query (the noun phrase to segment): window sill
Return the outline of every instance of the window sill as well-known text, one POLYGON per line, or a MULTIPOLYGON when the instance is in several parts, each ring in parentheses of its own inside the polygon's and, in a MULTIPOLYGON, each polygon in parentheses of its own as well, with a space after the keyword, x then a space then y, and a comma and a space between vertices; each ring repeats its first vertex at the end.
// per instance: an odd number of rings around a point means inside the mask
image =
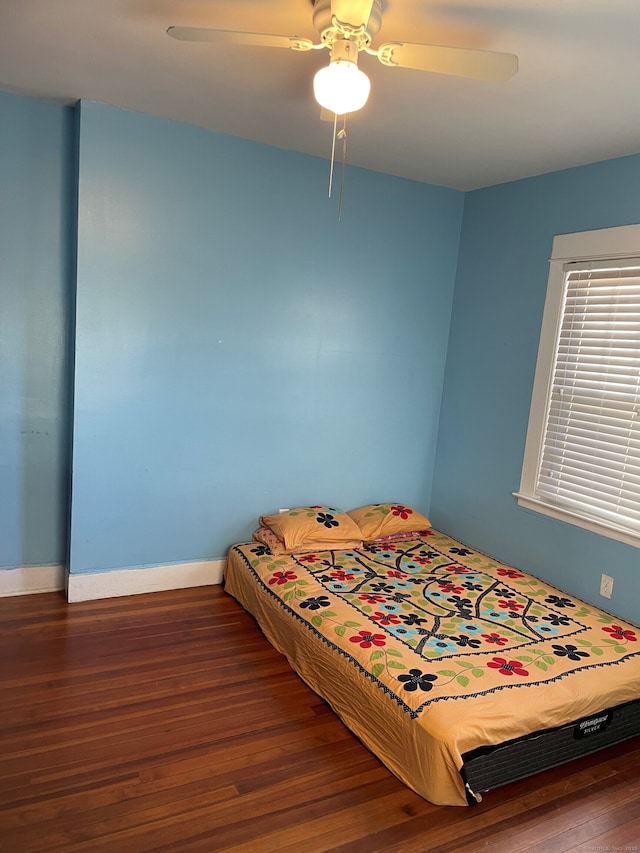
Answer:
POLYGON ((640 533, 636 533, 584 516, 572 512, 546 503, 537 498, 518 492, 513 493, 520 506, 579 527, 609 538, 619 541, 640 549, 640 533))

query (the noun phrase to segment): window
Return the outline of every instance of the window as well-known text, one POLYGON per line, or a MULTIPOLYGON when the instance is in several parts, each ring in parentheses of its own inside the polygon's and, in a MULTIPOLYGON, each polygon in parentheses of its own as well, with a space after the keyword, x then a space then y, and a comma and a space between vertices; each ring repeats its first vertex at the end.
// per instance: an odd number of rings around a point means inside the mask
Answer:
POLYGON ((640 225, 557 236, 554 240, 520 489, 516 496, 520 505, 640 547, 640 225))

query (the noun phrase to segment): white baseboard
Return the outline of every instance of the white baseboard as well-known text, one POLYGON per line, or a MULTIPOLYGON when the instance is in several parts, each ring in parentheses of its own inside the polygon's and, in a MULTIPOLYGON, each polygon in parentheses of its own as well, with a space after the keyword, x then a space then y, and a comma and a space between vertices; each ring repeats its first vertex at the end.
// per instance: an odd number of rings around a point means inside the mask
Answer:
POLYGON ((86 574, 82 573, 70 574, 68 578, 67 596, 69 602, 76 602, 185 588, 218 584, 222 583, 226 559, 167 565, 145 568, 132 568, 86 574))
POLYGON ((44 565, 42 566, 27 566, 4 570, 0 570, 0 597, 5 597, 48 592, 62 590, 65 586, 65 568, 60 565, 44 565))

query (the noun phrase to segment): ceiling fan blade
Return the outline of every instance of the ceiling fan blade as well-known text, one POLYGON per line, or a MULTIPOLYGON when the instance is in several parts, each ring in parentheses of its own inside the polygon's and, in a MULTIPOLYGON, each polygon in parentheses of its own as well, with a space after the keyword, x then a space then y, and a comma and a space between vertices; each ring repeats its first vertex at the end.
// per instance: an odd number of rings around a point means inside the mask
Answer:
POLYGON ((372 8, 374 4, 374 0, 331 0, 331 14, 337 18, 340 22, 357 27, 362 24, 366 25, 369 20, 372 8))
POLYGON ((177 40, 225 45, 225 44, 261 46, 287 48, 297 50, 308 50, 312 48, 313 44, 310 39, 269 34, 222 30, 205 28, 172 26, 168 28, 167 35, 177 40))
POLYGON ((518 71, 518 57, 512 54, 480 50, 408 43, 388 43, 380 46, 376 52, 380 61, 385 65, 402 67, 487 81, 500 82, 510 79, 518 71))

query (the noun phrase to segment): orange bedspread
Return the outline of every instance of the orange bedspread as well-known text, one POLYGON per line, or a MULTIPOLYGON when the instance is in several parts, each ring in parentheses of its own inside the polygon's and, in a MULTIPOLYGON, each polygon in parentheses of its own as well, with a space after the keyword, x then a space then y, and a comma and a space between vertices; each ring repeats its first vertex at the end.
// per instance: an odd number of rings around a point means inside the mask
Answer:
POLYGON ((265 546, 255 542, 231 548, 225 578, 226 590, 254 615, 270 642, 288 658, 295 671, 329 703, 348 726, 405 783, 435 804, 466 805, 467 799, 461 772, 463 753, 577 720, 609 707, 640 698, 640 642, 638 629, 521 571, 499 563, 435 530, 423 537, 359 549, 274 558, 265 546))

